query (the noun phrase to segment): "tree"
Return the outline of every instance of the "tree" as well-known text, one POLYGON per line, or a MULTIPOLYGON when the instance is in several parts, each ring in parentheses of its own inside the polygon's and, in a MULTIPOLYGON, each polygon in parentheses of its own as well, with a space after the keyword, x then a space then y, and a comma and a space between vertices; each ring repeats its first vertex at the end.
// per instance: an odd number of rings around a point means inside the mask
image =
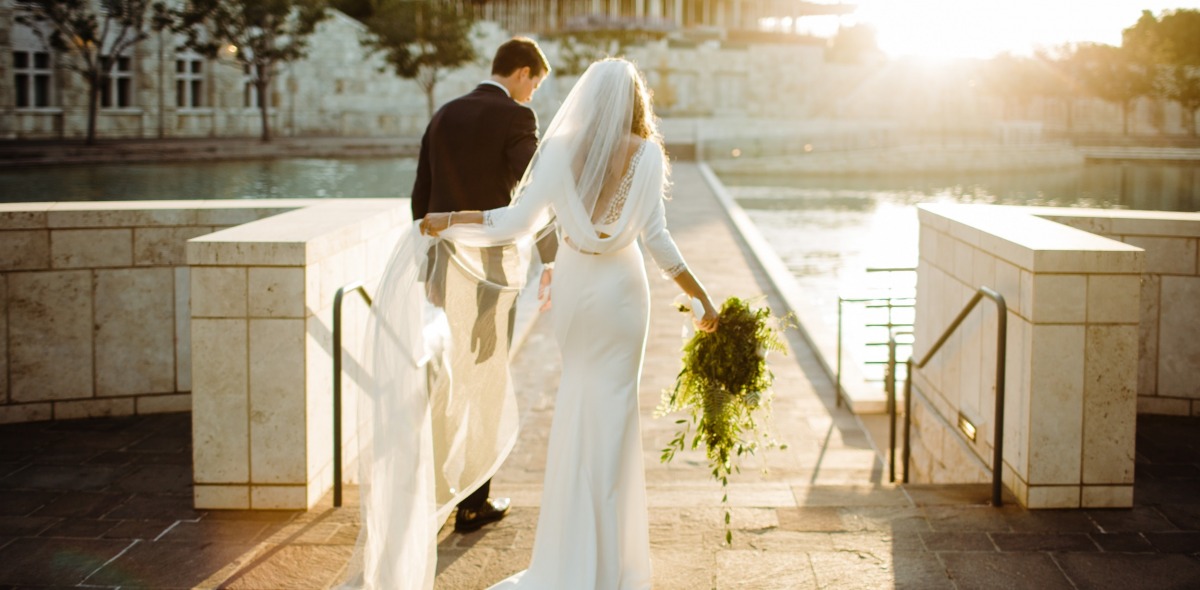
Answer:
POLYGON ((1063 106, 1065 113, 1065 126, 1068 133, 1073 132, 1074 104, 1082 92, 1081 73, 1082 68, 1076 46, 1068 44, 1048 50, 1040 49, 1034 52, 1034 56, 1041 69, 1034 77, 1038 94, 1049 99, 1058 100, 1063 106))
POLYGON ((305 55, 307 39, 313 32, 317 24, 326 17, 326 4, 324 0, 191 0, 180 14, 179 29, 188 35, 188 45, 199 52, 215 57, 219 54, 231 58, 243 68, 256 90, 261 119, 261 137, 264 142, 271 140, 270 115, 272 84, 280 64, 302 59, 305 55))
POLYGON ((170 25, 170 15, 162 3, 145 0, 29 0, 21 3, 16 21, 30 28, 48 50, 52 50, 62 57, 61 66, 82 76, 88 90, 88 113, 86 143, 93 146, 96 138, 96 120, 100 94, 118 58, 148 37, 151 29, 160 30, 170 25))
POLYGON ((579 76, 594 62, 605 57, 624 55, 629 48, 663 38, 665 33, 657 30, 638 28, 615 28, 590 27, 568 30, 554 37, 558 42, 558 59, 553 69, 561 76, 579 76))
POLYGON ((1018 118, 1026 116, 1026 112, 1030 102, 1036 97, 1042 95, 1044 91, 1046 74, 1044 65, 1030 58, 1003 53, 986 62, 981 73, 984 87, 1003 100, 1005 119, 1010 118, 1015 110, 1018 118))
POLYGON ((1184 113, 1184 124, 1190 135, 1196 136, 1196 112, 1200 107, 1200 44, 1195 40, 1200 39, 1200 11, 1184 9, 1163 12, 1161 17, 1157 18, 1149 11, 1144 11, 1136 24, 1123 32, 1123 47, 1142 59, 1156 65, 1155 88, 1160 96, 1180 103, 1184 113))
POLYGON ((330 7, 334 8, 351 17, 360 21, 366 20, 372 13, 372 6, 375 0, 329 0, 330 7))
POLYGON ((1130 51, 1109 45, 1096 43, 1084 43, 1076 47, 1075 55, 1082 84, 1088 93, 1105 101, 1118 105, 1122 111, 1122 126, 1124 136, 1129 134, 1129 114, 1135 101, 1140 97, 1149 95, 1153 90, 1153 69, 1150 64, 1140 63, 1130 51))
POLYGON ((475 21, 472 7, 464 3, 448 0, 373 0, 372 14, 364 20, 371 35, 363 42, 370 48, 383 52, 386 60, 400 77, 415 80, 425 93, 429 115, 433 115, 436 86, 450 69, 456 68, 475 60, 476 53, 469 35, 475 21))
POLYGON ((857 65, 879 56, 881 52, 878 46, 876 31, 869 25, 841 26, 832 39, 826 52, 826 61, 833 63, 857 65))

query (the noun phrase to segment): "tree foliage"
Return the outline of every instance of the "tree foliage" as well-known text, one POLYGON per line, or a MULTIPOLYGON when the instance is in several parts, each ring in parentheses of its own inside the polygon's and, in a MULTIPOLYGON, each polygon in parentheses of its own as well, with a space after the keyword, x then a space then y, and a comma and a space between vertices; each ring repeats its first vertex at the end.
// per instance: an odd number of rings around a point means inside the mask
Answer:
POLYGON ((436 87, 448 71, 473 61, 477 56, 469 34, 475 22, 473 9, 469 4, 447 0, 371 0, 371 13, 363 20, 371 34, 365 41, 366 46, 383 53, 386 60, 398 76, 416 81, 425 93, 429 115, 433 114, 436 87))
POLYGON ((305 56, 307 39, 314 31, 317 24, 327 16, 325 0, 190 0, 179 14, 178 28, 188 36, 188 46, 208 56, 230 59, 241 66, 256 89, 261 117, 262 141, 271 140, 270 115, 272 83, 281 64, 299 60, 305 56))
POLYGON ((559 50, 554 70, 560 76, 580 76, 593 62, 604 58, 623 55, 630 47, 661 39, 666 33, 657 30, 624 28, 587 28, 589 29, 569 30, 554 37, 558 40, 559 50))
POLYGON ((868 25, 853 25, 839 28, 836 34, 831 40, 826 53, 826 60, 832 63, 847 64, 861 64, 881 54, 877 41, 876 31, 868 25))
POLYGON ((1123 47, 1141 61, 1154 65, 1154 89, 1162 97, 1176 101, 1181 105, 1185 114, 1185 125, 1190 135, 1196 135, 1196 112, 1200 107, 1200 32, 1200 11, 1187 9, 1164 11, 1160 17, 1156 17, 1149 11, 1144 11, 1135 25, 1123 31, 1123 47))
POLYGON ((1046 73, 1044 65, 1037 60, 1005 53, 997 56, 985 64, 981 77, 985 88, 1003 100, 1006 116, 1014 114, 1021 117, 1032 101, 1044 93, 1046 73))
POLYGON ((1122 124, 1123 134, 1129 134, 1129 115, 1135 100, 1141 97, 1150 95, 1153 90, 1153 68, 1150 64, 1139 61, 1133 53, 1114 46, 1096 43, 1085 43, 1077 46, 1072 59, 1078 64, 1076 70, 1083 88, 1087 93, 1103 100, 1120 106, 1122 110, 1122 124))
POLYGON ((31 29, 47 49, 52 50, 60 56, 59 65, 80 75, 88 87, 88 117, 86 143, 90 145, 96 141, 96 118, 100 92, 116 61, 115 57, 123 55, 149 36, 151 30, 161 30, 171 24, 170 13, 162 2, 147 0, 28 0, 21 3, 15 21, 31 29))

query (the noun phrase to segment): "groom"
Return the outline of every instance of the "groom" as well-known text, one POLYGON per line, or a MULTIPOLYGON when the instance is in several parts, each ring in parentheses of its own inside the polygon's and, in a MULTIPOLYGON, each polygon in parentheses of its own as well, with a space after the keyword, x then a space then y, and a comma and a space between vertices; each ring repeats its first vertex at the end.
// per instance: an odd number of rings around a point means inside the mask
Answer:
MULTIPOLYGON (((411 198, 413 221, 424 218, 426 214, 471 210, 488 210, 508 205, 515 187, 522 177, 538 145, 538 124, 536 114, 526 106, 550 70, 547 60, 534 40, 518 37, 501 44, 494 57, 490 79, 484 80, 471 92, 447 103, 435 113, 422 138, 417 173, 411 198)), ((490 479, 459 504, 455 523, 456 532, 470 532, 504 517, 510 505, 508 498, 490 498, 490 479)), ((555 240, 544 240, 538 246, 544 260, 553 260, 555 240)), ((548 269, 541 280, 544 286, 549 280, 548 269)), ((431 293, 431 300, 442 300, 440 295, 431 293)), ((489 275, 499 269, 486 269, 489 275)), ((492 354, 481 349, 480 354, 492 354)))

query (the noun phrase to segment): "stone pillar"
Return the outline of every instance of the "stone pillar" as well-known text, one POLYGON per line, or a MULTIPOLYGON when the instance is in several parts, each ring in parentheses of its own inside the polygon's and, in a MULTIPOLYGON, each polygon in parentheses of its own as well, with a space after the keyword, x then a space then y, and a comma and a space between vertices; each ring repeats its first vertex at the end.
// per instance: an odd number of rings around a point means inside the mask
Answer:
MULTIPOLYGON (((409 226, 408 200, 358 199, 332 201, 208 235, 188 243, 192 302, 191 338, 193 397, 194 503, 200 509, 305 509, 314 505, 332 486, 332 354, 332 302, 336 289, 353 280, 365 280, 371 292, 396 241, 409 226)), ((343 305, 345 384, 364 383, 362 346, 368 310, 358 298, 348 296, 343 305)), ((344 465, 353 466, 355 444, 353 394, 344 396, 344 465)), ((354 468, 347 468, 343 476, 352 480, 354 468)))
MULTIPOLYGON (((1033 216, 1028 209, 963 205, 920 205, 921 225, 914 358, 922 358, 979 286, 990 286, 1007 301, 1006 393, 1002 479, 1021 503, 1030 508, 1128 507, 1132 505, 1138 352, 1139 295, 1144 256, 1142 249, 1033 216)), ((913 480, 925 482, 989 481, 996 424, 994 410, 997 318, 993 304, 984 299, 925 368, 914 372, 913 427, 913 480), (964 422, 973 425, 974 441, 967 437, 964 422)))

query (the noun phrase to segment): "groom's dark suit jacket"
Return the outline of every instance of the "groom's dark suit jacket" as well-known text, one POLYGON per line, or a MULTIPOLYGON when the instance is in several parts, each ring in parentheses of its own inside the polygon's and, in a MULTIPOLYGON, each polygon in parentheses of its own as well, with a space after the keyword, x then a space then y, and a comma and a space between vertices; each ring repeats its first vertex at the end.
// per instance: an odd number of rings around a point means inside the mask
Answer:
POLYGON ((465 95, 449 102, 439 109, 430 122, 422 139, 417 175, 412 192, 412 211, 414 220, 423 218, 427 213, 469 210, 487 210, 508 205, 514 188, 523 175, 538 145, 538 123, 534 111, 514 101, 499 86, 483 83, 465 95))

